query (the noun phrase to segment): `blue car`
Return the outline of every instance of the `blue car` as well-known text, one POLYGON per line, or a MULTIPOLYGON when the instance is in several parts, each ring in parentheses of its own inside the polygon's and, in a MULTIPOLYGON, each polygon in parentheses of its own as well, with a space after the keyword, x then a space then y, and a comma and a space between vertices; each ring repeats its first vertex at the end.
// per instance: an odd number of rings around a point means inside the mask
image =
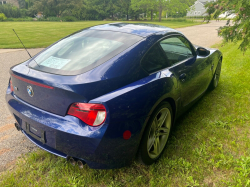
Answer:
POLYGON ((193 45, 183 34, 176 30, 156 25, 146 24, 113 23, 91 27, 80 31, 66 37, 45 49, 32 58, 10 69, 10 79, 6 94, 6 101, 10 111, 16 121, 15 126, 31 141, 39 147, 51 153, 69 160, 73 165, 77 164, 81 167, 85 163, 91 168, 102 169, 119 168, 131 164, 135 159, 146 165, 151 165, 160 157, 167 143, 171 129, 177 118, 195 103, 208 89, 212 90, 217 87, 220 76, 222 61, 222 53, 215 49, 208 49, 193 45))

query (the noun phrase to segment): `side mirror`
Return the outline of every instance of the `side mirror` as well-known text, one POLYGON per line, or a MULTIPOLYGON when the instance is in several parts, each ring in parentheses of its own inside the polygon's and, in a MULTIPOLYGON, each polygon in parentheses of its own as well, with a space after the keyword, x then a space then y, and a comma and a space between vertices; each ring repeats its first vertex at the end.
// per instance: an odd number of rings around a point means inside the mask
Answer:
POLYGON ((206 56, 210 55, 210 51, 204 48, 200 47, 198 48, 197 49, 197 55, 200 56, 206 57, 206 56))

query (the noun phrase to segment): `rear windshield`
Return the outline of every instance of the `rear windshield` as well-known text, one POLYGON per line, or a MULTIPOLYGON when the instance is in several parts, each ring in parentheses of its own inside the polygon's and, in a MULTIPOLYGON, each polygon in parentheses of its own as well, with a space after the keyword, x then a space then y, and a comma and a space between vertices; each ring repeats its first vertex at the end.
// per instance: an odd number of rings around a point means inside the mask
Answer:
POLYGON ((142 39, 141 37, 129 34, 122 33, 118 32, 106 31, 86 30, 79 33, 70 36, 56 43, 35 57, 35 60, 32 60, 29 64, 30 67, 37 70, 50 73, 64 75, 75 75, 83 73, 88 71, 96 67, 110 59, 123 51, 128 48, 142 39))

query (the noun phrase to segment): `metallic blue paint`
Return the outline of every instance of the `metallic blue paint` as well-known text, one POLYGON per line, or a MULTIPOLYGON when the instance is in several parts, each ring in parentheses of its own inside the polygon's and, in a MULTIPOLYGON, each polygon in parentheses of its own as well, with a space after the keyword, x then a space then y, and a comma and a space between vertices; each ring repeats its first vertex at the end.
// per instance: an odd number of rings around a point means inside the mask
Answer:
POLYGON ((211 50, 210 56, 204 57, 197 56, 173 66, 154 73, 150 75, 145 72, 141 66, 140 61, 149 49, 158 41, 172 34, 183 35, 177 31, 168 28, 158 27, 151 25, 138 25, 132 24, 118 25, 111 24, 107 25, 97 26, 89 29, 104 30, 111 30, 115 32, 124 32, 132 34, 137 34, 145 38, 129 48, 117 56, 109 60, 103 64, 83 74, 72 76, 67 76, 57 75, 41 72, 28 68, 27 64, 30 60, 11 68, 10 73, 33 81, 54 87, 54 89, 48 89, 31 84, 34 92, 34 98, 29 96, 26 89, 29 83, 20 80, 12 76, 12 84, 19 88, 12 93, 9 86, 6 93, 6 99, 10 111, 14 116, 16 120, 21 127, 23 132, 31 141, 47 151, 62 157, 72 156, 84 160, 92 168, 116 168, 123 167, 131 163, 136 155, 144 129, 151 114, 160 102, 166 100, 170 102, 174 111, 175 118, 181 115, 198 98, 205 92, 213 76, 215 70, 211 67, 216 67, 218 62, 222 55, 218 50, 211 50), (107 118, 104 124, 98 127, 91 127, 75 117, 66 114, 71 104, 77 102, 101 103, 107 108, 107 118), (42 130, 46 132, 46 143, 44 144, 35 139, 26 133, 25 123, 29 124, 39 132, 31 132, 38 136, 42 130), (123 133, 127 130, 131 131, 132 135, 129 140, 123 140, 123 133), (185 82, 182 82, 179 77, 184 72, 187 76, 185 82))
POLYGON ((173 32, 177 33, 176 32, 180 33, 179 31, 169 28, 162 26, 151 24, 145 24, 137 23, 139 24, 119 23, 111 23, 113 24, 108 24, 95 26, 89 29, 100 30, 106 30, 110 31, 127 33, 137 35, 143 37, 147 37, 154 34, 159 34, 163 35, 167 33, 173 32))

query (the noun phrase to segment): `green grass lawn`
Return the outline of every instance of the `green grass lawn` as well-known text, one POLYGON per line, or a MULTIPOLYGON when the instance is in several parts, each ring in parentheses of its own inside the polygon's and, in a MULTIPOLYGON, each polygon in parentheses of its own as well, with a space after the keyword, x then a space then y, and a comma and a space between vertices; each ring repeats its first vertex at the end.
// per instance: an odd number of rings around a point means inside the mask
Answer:
POLYGON ((220 48, 224 55, 223 65, 221 79, 218 88, 211 92, 207 92, 201 100, 187 113, 178 121, 173 131, 167 146, 161 159, 154 165, 147 167, 135 163, 125 168, 110 170, 94 170, 90 169, 85 165, 83 169, 72 166, 64 160, 46 152, 41 150, 31 153, 18 160, 14 169, 2 173, 0 177, 0 186, 158 186, 229 186, 250 186, 250 115, 249 111, 250 101, 250 78, 249 74, 250 64, 250 52, 244 55, 237 49, 237 45, 233 44, 228 44, 220 48))
MULTIPOLYGON (((22 46, 18 39, 12 30, 12 29, 16 29, 15 30, 27 48, 31 48, 46 47, 64 37, 76 31, 92 26, 101 24, 110 23, 106 21, 93 21, 71 22, 38 22, 32 21, 34 22, 0 22, 0 48, 22 48, 22 46)), ((201 24, 201 22, 185 21, 187 22, 169 21, 163 21, 161 22, 139 22, 142 23, 149 23, 161 25, 173 28, 178 28, 191 26, 201 24)), ((136 22, 131 22, 134 23, 136 22)))

